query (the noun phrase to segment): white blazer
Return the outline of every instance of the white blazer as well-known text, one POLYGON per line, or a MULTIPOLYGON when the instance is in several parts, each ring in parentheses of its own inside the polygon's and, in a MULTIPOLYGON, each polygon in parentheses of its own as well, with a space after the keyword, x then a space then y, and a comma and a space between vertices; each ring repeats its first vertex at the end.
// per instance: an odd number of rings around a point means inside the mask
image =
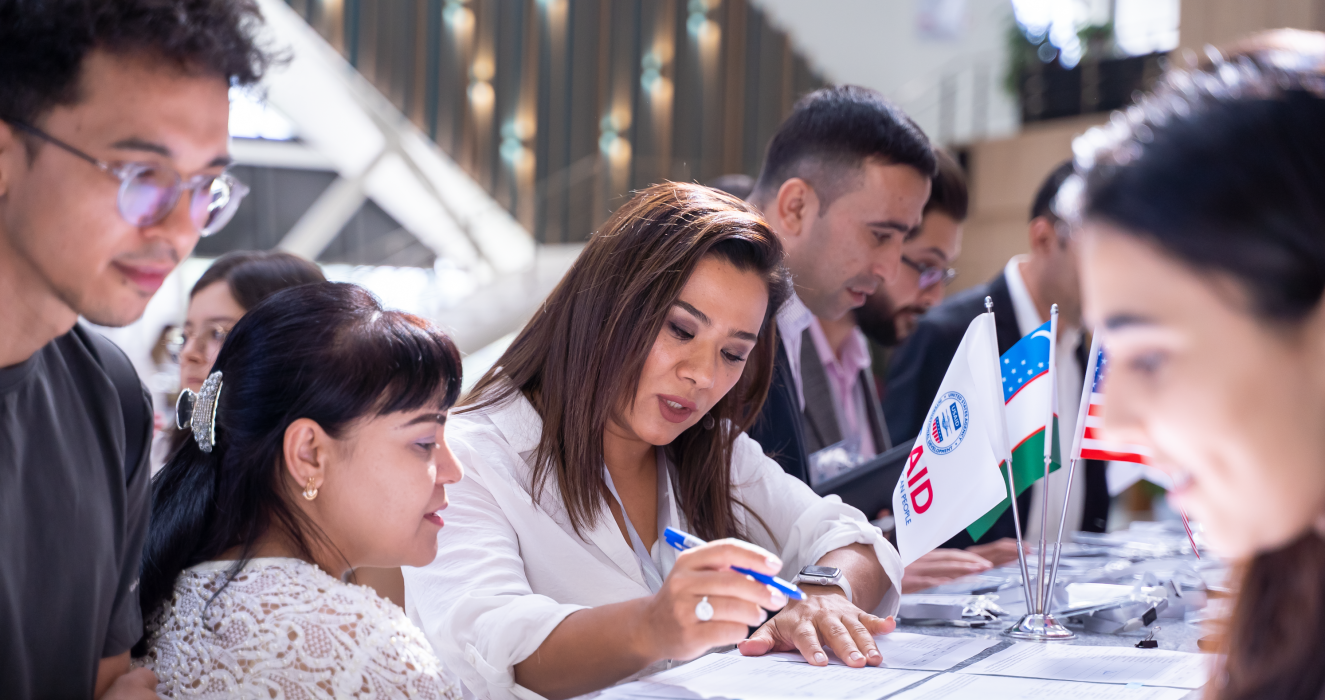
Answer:
MULTIPOLYGON (((404 567, 407 613, 425 633, 442 662, 461 679, 469 692, 482 698, 536 700, 542 696, 515 683, 514 666, 532 654, 564 618, 575 611, 650 595, 633 550, 604 505, 596 526, 582 538, 575 534, 555 483, 549 480, 538 504, 532 502, 530 459, 540 438, 542 423, 533 406, 520 395, 484 413, 453 414, 448 421, 446 441, 465 470, 465 478, 448 488, 450 506, 443 514, 446 523, 438 535, 439 551, 434 563, 421 568, 404 567)), ((871 544, 893 586, 873 613, 883 617, 898 612, 903 569, 898 553, 860 511, 841 502, 837 496, 821 497, 764 455, 758 443, 742 433, 734 445, 732 466, 735 497, 763 519, 773 533, 766 532, 756 519, 738 507, 736 516, 752 542, 778 554, 785 565, 780 575, 788 580, 829 552, 854 543, 871 544)), ((665 577, 675 560, 675 553, 660 541, 653 546, 653 556, 665 577)))

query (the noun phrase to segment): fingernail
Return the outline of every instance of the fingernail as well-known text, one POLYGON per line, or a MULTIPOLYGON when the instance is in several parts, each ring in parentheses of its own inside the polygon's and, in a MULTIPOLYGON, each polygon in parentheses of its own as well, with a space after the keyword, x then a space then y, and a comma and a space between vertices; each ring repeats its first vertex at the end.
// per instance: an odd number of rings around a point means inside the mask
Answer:
POLYGON ((869 659, 874 659, 881 658, 881 654, 875 649, 871 649, 868 654, 869 659))
POLYGON ((826 663, 826 655, 821 652, 816 652, 814 656, 816 663, 826 663))
POLYGON ((850 660, 855 661, 862 661, 864 658, 862 654, 857 651, 852 651, 849 656, 850 660))
POLYGON ((780 608, 788 603, 788 597, 783 593, 777 589, 771 586, 767 586, 770 593, 770 601, 774 608, 780 608))
POLYGON ((772 557, 766 557, 766 565, 771 568, 780 571, 782 567, 782 562, 776 558, 772 557))
POLYGON ((885 620, 887 622, 894 622, 894 616, 889 615, 885 620))
POLYGON ((760 608, 761 618, 758 625, 761 625, 768 620, 768 612, 762 608, 760 608))

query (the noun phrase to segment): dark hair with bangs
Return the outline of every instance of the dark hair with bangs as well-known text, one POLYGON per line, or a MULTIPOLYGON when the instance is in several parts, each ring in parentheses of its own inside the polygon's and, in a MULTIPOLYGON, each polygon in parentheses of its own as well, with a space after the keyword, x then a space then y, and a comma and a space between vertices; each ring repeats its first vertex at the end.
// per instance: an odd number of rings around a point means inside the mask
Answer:
POLYGON ((728 194, 696 184, 666 183, 645 188, 618 209, 590 240, 569 271, 503 355, 473 389, 462 410, 481 410, 501 404, 520 393, 531 402, 543 421, 540 442, 533 459, 533 492, 537 500, 551 478, 578 533, 592 527, 602 512, 604 487, 603 435, 609 421, 618 418, 635 397, 644 363, 668 316, 700 260, 713 255, 739 270, 757 273, 767 285, 768 301, 759 337, 737 384, 708 412, 715 420, 713 430, 695 423, 664 449, 677 470, 678 504, 694 532, 705 540, 741 535, 730 467, 734 442, 753 423, 768 393, 776 350, 775 315, 792 291, 779 240, 753 207, 728 194))
POLYGON ((179 573, 238 546, 241 554, 230 573, 235 576, 250 557, 257 541, 274 528, 285 534, 303 556, 312 559, 311 543, 331 544, 292 502, 297 488, 290 485, 282 456, 285 431, 295 419, 310 418, 332 437, 340 437, 359 419, 435 406, 446 412, 458 398, 462 380, 459 352, 451 340, 424 320, 402 312, 385 310, 371 293, 353 284, 321 282, 288 289, 271 296, 246 313, 226 338, 213 368, 224 379, 216 411, 216 446, 207 454, 190 438, 153 479, 151 522, 144 549, 139 603, 145 617, 151 617, 171 595, 179 573))

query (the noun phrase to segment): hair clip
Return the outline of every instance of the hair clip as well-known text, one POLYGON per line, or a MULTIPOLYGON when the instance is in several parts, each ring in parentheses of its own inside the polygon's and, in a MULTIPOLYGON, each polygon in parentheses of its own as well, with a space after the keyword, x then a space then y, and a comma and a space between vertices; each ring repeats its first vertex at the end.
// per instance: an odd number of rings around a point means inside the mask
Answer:
POLYGON ((198 393, 185 389, 180 393, 176 407, 176 426, 180 429, 191 429, 192 436, 204 453, 210 453, 216 443, 215 434, 215 422, 220 393, 222 386, 222 372, 216 371, 209 375, 198 393))

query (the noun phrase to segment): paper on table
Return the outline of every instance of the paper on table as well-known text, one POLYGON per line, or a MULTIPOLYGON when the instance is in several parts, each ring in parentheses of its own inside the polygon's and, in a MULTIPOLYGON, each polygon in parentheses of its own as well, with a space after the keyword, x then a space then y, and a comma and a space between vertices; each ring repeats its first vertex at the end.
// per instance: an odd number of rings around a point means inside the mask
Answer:
MULTIPOLYGON (((894 633, 874 637, 883 660, 882 668, 937 671, 946 670, 999 643, 997 639, 978 638, 942 637, 908 633, 894 633)), ((777 652, 762 657, 780 661, 792 661, 807 663, 799 652, 777 652)), ((831 665, 845 665, 833 652, 825 647, 831 665)))
POLYGON ((888 700, 936 700, 957 697, 978 697, 982 700, 1030 700, 1068 698, 1075 700, 1180 700, 1189 694, 1188 690, 1175 688, 1133 687, 1122 685, 977 675, 942 674, 915 688, 894 696, 888 700))
POLYGON ((1123 647, 1073 646, 1020 642, 962 669, 958 673, 995 675, 1111 683, 1137 683, 1193 689, 1205 684, 1208 676, 1207 659, 1199 654, 1162 650, 1135 649, 1123 647))
POLYGON ((782 663, 763 658, 734 656, 729 654, 711 654, 683 666, 609 689, 595 697, 599 700, 623 700, 629 698, 701 699, 706 698, 739 698, 743 700, 804 700, 812 698, 833 698, 837 700, 875 700, 927 678, 930 672, 875 668, 868 671, 837 666, 816 667, 805 664, 782 663))

